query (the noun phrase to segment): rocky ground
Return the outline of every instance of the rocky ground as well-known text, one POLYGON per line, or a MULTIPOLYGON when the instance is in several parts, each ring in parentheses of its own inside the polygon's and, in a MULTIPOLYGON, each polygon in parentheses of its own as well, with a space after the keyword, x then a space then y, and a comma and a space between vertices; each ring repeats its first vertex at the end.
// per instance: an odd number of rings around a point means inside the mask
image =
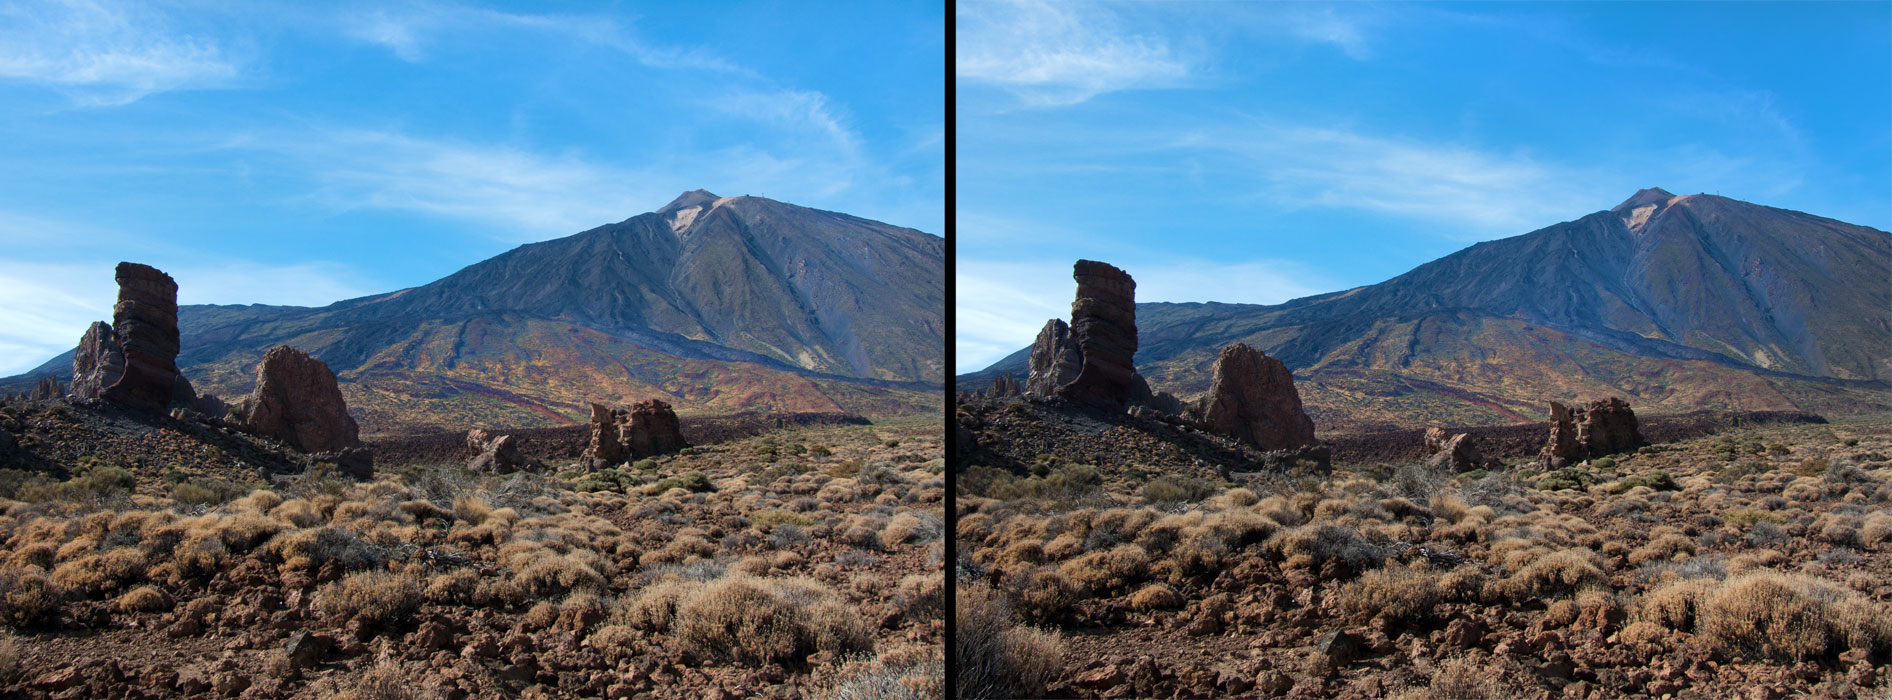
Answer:
POLYGON ((1892 422, 1882 417, 1813 424, 1702 419, 1648 421, 1651 447, 1546 474, 1513 455, 1502 468, 1464 474, 1438 473, 1399 456, 1403 440, 1366 440, 1371 458, 1348 458, 1349 442, 1336 440, 1332 474, 1223 474, 1189 442, 1160 440, 1164 428, 1021 401, 960 407, 959 426, 1008 469, 962 467, 957 513, 956 652, 962 696, 1048 695, 1053 697, 1662 698, 1888 697, 1892 680, 1892 422), (1019 440, 993 439, 1015 428, 1019 440))
POLYGON ((0 698, 156 698, 764 697, 781 698, 937 697, 943 693, 943 448, 936 417, 855 425, 791 425, 594 473, 554 460, 555 474, 483 475, 438 460, 382 459, 372 482, 338 478, 282 447, 196 421, 122 414, 107 407, 54 401, 9 403, 0 420, 17 444, 0 471, 0 698))

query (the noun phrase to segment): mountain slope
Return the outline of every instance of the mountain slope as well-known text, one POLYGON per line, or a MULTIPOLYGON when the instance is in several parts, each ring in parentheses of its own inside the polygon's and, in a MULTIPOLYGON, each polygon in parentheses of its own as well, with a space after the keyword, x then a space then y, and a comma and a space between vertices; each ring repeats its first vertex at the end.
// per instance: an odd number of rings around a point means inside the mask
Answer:
MULTIPOLYGON (((584 402, 662 397, 688 412, 739 410, 851 410, 882 414, 934 409, 944 373, 944 240, 918 231, 755 197, 722 197, 697 189, 653 212, 556 240, 524 245, 426 285, 316 308, 268 306, 185 306, 179 312, 183 343, 178 364, 197 386, 229 397, 249 390, 249 370, 267 347, 284 342, 321 358, 337 371, 356 416, 371 431, 475 425, 529 426, 569 421, 583 416, 584 402)), ((69 374, 69 354, 0 387, 47 373, 69 374)))
MULTIPOLYGON (((1892 236, 1875 229, 1709 195, 1674 196, 1653 187, 1608 210, 1515 237, 1477 244, 1380 284, 1268 306, 1225 304, 1139 304, 1139 368, 1158 387, 1184 394, 1205 390, 1215 351, 1232 342, 1248 342, 1282 358, 1307 385, 1302 391, 1327 429, 1424 421, 1505 422, 1540 415, 1543 399, 1618 393, 1657 409, 1723 408, 1856 410, 1885 405, 1892 362, 1892 236)), ((1023 372, 1023 351, 963 380, 978 382, 997 372, 1023 372)))

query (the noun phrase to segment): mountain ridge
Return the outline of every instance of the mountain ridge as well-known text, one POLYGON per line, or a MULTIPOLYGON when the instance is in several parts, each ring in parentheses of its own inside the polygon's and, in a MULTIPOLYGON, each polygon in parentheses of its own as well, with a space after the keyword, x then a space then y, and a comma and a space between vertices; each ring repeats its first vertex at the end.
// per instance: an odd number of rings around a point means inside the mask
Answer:
MULTIPOLYGON (((1440 391, 1411 389, 1416 382, 1467 391, 1518 414, 1537 415, 1547 391, 1616 392, 1681 409, 1693 399, 1706 408, 1797 408, 1801 402, 1840 406, 1851 400, 1825 396, 1839 380, 1843 393, 1878 394, 1892 376, 1892 361, 1883 351, 1892 335, 1892 291, 1883 282, 1892 266, 1892 234, 1822 217, 1704 194, 1677 196, 1649 187, 1615 207, 1523 234, 1472 245, 1380 283, 1268 305, 1139 305, 1140 345, 1136 363, 1158 388, 1185 394, 1206 388, 1206 371, 1216 349, 1238 341, 1261 347, 1310 380, 1333 379, 1350 393, 1401 390, 1407 393, 1375 399, 1335 395, 1335 424, 1361 423, 1342 414, 1396 415, 1390 398, 1440 391), (1702 384, 1744 382, 1756 395, 1717 397, 1702 384), (1510 376, 1534 372, 1548 373, 1542 381, 1510 376)), ((1436 396, 1425 413, 1454 420, 1498 420, 1502 412, 1441 405, 1467 401, 1436 396)), ((976 384, 999 372, 1022 372, 1024 351, 959 379, 976 384)), ((1868 406, 1886 403, 1867 395, 1868 406)))
MULTIPOLYGON (((558 415, 569 421, 582 418, 585 401, 657 395, 686 412, 737 410, 849 410, 876 414, 934 410, 944 381, 944 238, 907 228, 756 197, 722 197, 692 189, 658 210, 551 240, 525 244, 423 285, 311 307, 198 305, 180 307, 179 321, 184 340, 178 363, 197 386, 228 396, 247 390, 246 371, 269 345, 289 343, 327 362, 341 375, 351 404, 381 415, 373 429, 405 429, 402 410, 419 413, 429 427, 463 421, 531 427, 558 415)), ((0 389, 71 369, 69 353, 11 380, 0 380, 0 389)))

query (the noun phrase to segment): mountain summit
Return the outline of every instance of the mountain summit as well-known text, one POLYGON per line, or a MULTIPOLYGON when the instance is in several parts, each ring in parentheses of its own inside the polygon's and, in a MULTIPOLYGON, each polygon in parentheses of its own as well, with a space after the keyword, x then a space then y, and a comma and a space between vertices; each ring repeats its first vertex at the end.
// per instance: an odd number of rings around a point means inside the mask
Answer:
MULTIPOLYGON (((1544 399, 1618 395, 1659 412, 1714 408, 1854 411, 1892 403, 1892 289, 1884 283, 1892 266, 1892 233, 1811 215, 1705 194, 1678 196, 1649 187, 1614 208, 1522 235, 1474 245, 1379 284, 1270 306, 1227 304, 1138 304, 1138 368, 1157 389, 1187 395, 1205 390, 1216 351, 1242 341, 1284 361, 1306 385, 1302 394, 1323 428, 1422 422, 1501 423, 1541 415, 1544 399)), ((978 374, 1022 371, 1023 351, 978 374)))
MULTIPOLYGON (((589 401, 619 402, 658 397, 687 412, 748 410, 899 412, 933 409, 944 378, 944 240, 921 231, 757 197, 724 197, 693 189, 660 210, 550 241, 524 245, 426 285, 321 307, 185 306, 178 313, 184 345, 177 363, 197 386, 229 397, 248 390, 247 370, 268 346, 287 343, 326 362, 342 379, 344 393, 367 432, 464 425, 525 426, 578 420, 589 401)), ((53 360, 25 377, 70 373, 70 357, 53 360)))

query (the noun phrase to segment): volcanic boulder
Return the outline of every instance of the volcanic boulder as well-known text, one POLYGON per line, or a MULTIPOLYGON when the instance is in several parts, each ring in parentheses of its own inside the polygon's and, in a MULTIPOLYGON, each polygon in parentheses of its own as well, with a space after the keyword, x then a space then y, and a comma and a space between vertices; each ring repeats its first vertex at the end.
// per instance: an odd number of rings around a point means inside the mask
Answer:
POLYGON ((1560 468, 1579 461, 1637 449, 1647 443, 1640 433, 1637 419, 1626 401, 1617 397, 1593 400, 1587 407, 1570 408, 1554 401, 1550 402, 1549 436, 1540 456, 1549 468, 1560 468))
POLYGON ((1283 362, 1245 344, 1238 343, 1224 348, 1215 362, 1210 390, 1200 401, 1202 419, 1211 430, 1228 435, 1263 450, 1290 450, 1314 444, 1314 424, 1304 410, 1291 374, 1283 362))
POLYGON ((114 382, 104 387, 101 396, 109 400, 145 411, 160 412, 171 403, 177 390, 178 371, 175 362, 180 346, 176 302, 177 284, 170 276, 152 267, 136 263, 122 262, 117 266, 115 277, 119 287, 118 300, 114 307, 113 336, 124 357, 124 373, 114 382))
POLYGON ((1057 395, 1060 388, 1076 379, 1083 366, 1083 355, 1071 338, 1069 326, 1061 319, 1050 319, 1034 340, 1029 357, 1029 372, 1025 390, 1029 394, 1047 397, 1057 395))
POLYGON ((1059 389, 1059 394, 1080 402, 1111 410, 1122 411, 1135 395, 1138 376, 1132 363, 1138 345, 1134 302, 1135 282, 1124 270, 1102 262, 1080 260, 1075 263, 1073 275, 1078 284, 1077 295, 1072 307, 1071 338, 1082 357, 1081 370, 1075 378, 1059 389))
POLYGON ((484 430, 474 429, 467 433, 468 448, 476 454, 468 463, 468 468, 476 471, 506 474, 521 470, 538 471, 543 470, 543 463, 525 456, 519 449, 516 438, 511 435, 494 435, 484 430))
POLYGON ((76 398, 100 398, 105 388, 119 381, 125 371, 125 360, 123 352, 117 342, 111 326, 105 322, 95 321, 90 326, 81 339, 75 351, 73 363, 73 379, 69 392, 76 398))
POLYGON ((1449 435, 1441 428, 1433 427, 1427 429, 1424 438, 1426 451, 1432 455, 1428 460, 1428 466, 1435 468, 1448 468, 1455 472, 1463 472, 1481 468, 1484 463, 1471 435, 1464 433, 1449 435))
POLYGON ((1628 403, 1623 399, 1615 397, 1592 401, 1584 412, 1582 421, 1577 426, 1576 440, 1584 446, 1591 458, 1635 450, 1647 444, 1639 430, 1638 422, 1628 403))
POLYGON ((608 408, 599 404, 592 404, 591 443, 584 455, 592 469, 608 468, 626 461, 675 452, 687 446, 681 433, 680 422, 670 405, 662 400, 651 399, 636 403, 628 408, 608 408))
POLYGON ((360 446, 358 423, 349 415, 335 376, 325 363, 289 346, 278 346, 267 351, 256 369, 256 388, 242 403, 237 420, 243 429, 254 434, 275 438, 305 452, 330 452, 360 446))

